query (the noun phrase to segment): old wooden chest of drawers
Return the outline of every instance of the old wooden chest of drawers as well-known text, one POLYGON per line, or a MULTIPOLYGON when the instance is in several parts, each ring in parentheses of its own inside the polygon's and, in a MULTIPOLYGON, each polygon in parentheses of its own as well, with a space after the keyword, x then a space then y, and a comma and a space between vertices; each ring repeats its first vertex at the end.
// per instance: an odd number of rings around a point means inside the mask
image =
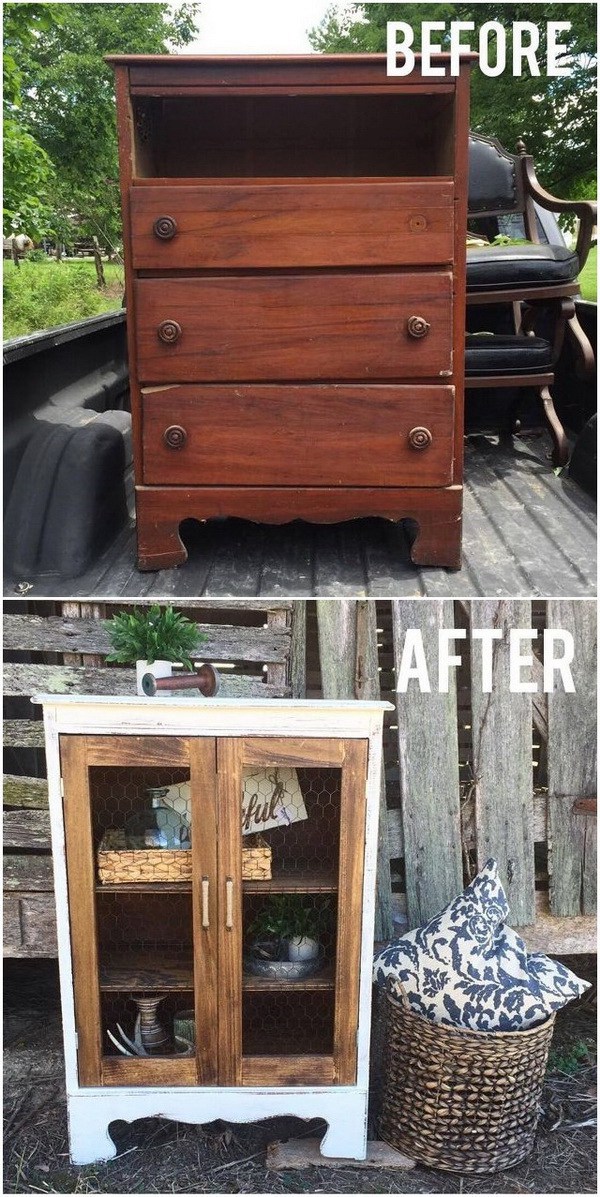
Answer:
MULTIPOLYGON (((179 564, 187 556, 178 532, 183 519, 234 516, 277 524, 297 518, 331 522, 362 516, 412 519, 419 528, 411 551, 414 563, 459 567, 461 541, 465 251, 469 62, 462 63, 460 75, 388 77, 384 55, 274 57, 111 57, 116 74, 135 455, 139 567, 150 570, 179 564)), ((436 65, 450 71, 446 55, 436 65)))

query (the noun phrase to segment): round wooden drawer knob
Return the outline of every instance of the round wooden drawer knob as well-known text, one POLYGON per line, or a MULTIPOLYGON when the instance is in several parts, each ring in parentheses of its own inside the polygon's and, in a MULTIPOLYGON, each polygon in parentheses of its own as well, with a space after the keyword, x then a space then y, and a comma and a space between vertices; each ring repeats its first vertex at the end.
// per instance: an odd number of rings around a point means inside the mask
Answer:
POLYGON ((177 234, 177 224, 173 217, 167 216, 159 216, 154 223, 153 230, 156 237, 165 241, 172 239, 177 234))
POLYGON ((163 435, 163 439, 166 446, 171 449, 177 450, 183 448, 187 440, 187 432, 182 426, 176 425, 172 425, 167 428, 163 435))
POLYGON ((416 450, 425 450, 432 442, 432 433, 427 427, 414 427, 409 433, 408 438, 410 447, 416 450))
POLYGON ((182 333, 182 329, 179 323, 173 320, 164 320, 159 325, 157 331, 158 336, 161 341, 166 344, 175 344, 180 338, 182 333))
POLYGON ((408 318, 407 323, 407 331, 410 336, 417 339, 424 337, 428 334, 430 328, 430 324, 426 319, 421 316, 413 315, 408 318))

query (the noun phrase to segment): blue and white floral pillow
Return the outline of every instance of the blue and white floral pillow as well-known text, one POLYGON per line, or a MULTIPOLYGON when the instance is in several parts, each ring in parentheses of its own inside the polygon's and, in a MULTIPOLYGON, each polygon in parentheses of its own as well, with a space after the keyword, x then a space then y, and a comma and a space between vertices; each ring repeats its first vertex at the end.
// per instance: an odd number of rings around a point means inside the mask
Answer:
POLYGON ((496 861, 491 859, 465 890, 425 926, 409 932, 381 951, 374 960, 374 981, 397 998, 404 991, 413 1010, 434 1022, 482 1031, 523 1029, 543 1020, 553 1012, 585 992, 589 985, 559 963, 540 953, 528 954, 524 941, 504 922, 510 911, 500 879, 496 861))

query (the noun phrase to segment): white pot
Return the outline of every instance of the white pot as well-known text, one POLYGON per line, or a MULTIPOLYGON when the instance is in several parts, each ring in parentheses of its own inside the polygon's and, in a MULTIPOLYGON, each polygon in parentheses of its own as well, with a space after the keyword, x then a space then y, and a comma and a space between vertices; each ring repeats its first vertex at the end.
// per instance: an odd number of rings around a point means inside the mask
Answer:
POLYGON ((311 938, 297 936, 288 939, 288 958, 290 962, 297 962, 313 960, 318 957, 320 949, 319 943, 311 938))
MULTIPOLYGON (((142 686, 142 678, 144 674, 150 673, 156 678, 170 677, 172 674, 172 662, 164 660, 157 660, 150 664, 144 660, 138 660, 136 663, 136 691, 138 695, 143 696, 144 692, 142 686)), ((166 694, 170 693, 167 690, 166 694)))

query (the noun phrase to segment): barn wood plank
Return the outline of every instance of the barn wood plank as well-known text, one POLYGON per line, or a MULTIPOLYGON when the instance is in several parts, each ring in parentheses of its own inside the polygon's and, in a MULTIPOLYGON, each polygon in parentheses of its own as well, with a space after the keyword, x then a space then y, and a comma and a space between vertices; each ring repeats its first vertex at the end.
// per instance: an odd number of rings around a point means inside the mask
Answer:
POLYGON ((407 693, 396 695, 402 816, 405 848, 406 887, 409 927, 417 926, 429 919, 451 900, 463 887, 461 851, 456 680, 451 670, 448 694, 437 693, 438 634, 441 627, 454 627, 453 604, 448 601, 433 603, 409 600, 392 600, 394 657, 398 676, 406 628, 420 628, 427 660, 433 675, 431 693, 422 693, 414 680, 410 681, 407 693))
POLYGON ((3 813, 4 848, 34 848, 51 849, 49 814, 47 810, 8 810, 3 813))
POLYGON ((492 693, 483 693, 481 686, 482 641, 471 640, 471 704, 477 864, 480 869, 490 856, 496 859, 509 904, 511 924, 532 924, 535 917, 535 876, 533 827, 532 710, 531 694, 510 692, 508 632, 510 628, 528 628, 532 626, 531 602, 525 600, 483 600, 471 605, 472 622, 479 628, 500 629, 503 638, 493 642, 492 693))
POLYGON ((53 891, 53 870, 52 859, 51 855, 26 854, 5 854, 3 864, 3 882, 5 891, 53 891))
MULTIPOLYGON (((68 654, 103 656, 111 652, 111 644, 104 620, 82 618, 8 614, 4 618, 4 646, 6 651, 54 652, 68 654)), ((283 663, 289 656, 291 635, 286 626, 244 627, 198 623, 198 630, 208 637, 192 655, 192 659, 203 660, 210 658, 223 660, 265 663, 283 663)), ((89 665, 100 664, 98 660, 82 662, 89 665)))
POLYGON ((6 747, 31 748, 43 748, 45 743, 44 736, 44 726, 42 720, 26 720, 8 719, 4 721, 3 734, 3 742, 6 747))
MULTIPOLYGON (((534 843, 545 843, 547 838, 547 794, 541 792, 533 794, 532 823, 532 834, 534 843)), ((388 810, 389 846, 390 858, 395 859, 404 857, 404 847, 401 811, 398 809, 388 810)), ((468 849, 474 849, 476 844, 475 817, 475 805, 473 795, 464 799, 461 806, 462 837, 464 846, 468 849)))
POLYGON ((46 779, 25 777, 13 775, 5 775, 3 801, 5 807, 20 807, 34 809, 48 808, 48 788, 46 779))
POLYGON ((547 627, 569 630, 574 637, 575 653, 572 669, 575 693, 566 694, 560 689, 548 694, 548 838, 551 910, 554 916, 591 915, 596 911, 596 877, 597 873, 596 820, 590 814, 573 812, 573 794, 582 797, 596 795, 596 607, 593 601, 550 600, 547 611, 547 627))
POLYGON ((4 895, 4 923, 3 927, 4 955, 9 958, 22 957, 57 957, 56 924, 54 902, 49 899, 47 894, 31 893, 10 893, 4 895))
MULTIPOLYGON (((327 699, 368 698, 378 700, 380 696, 378 661, 376 608, 374 602, 341 599, 334 601, 317 599, 318 644, 323 697, 327 699)), ((383 939, 392 933, 390 857, 387 828, 387 811, 384 767, 382 762, 376 894, 375 940, 383 939)))
POLYGON ((301 599, 295 601, 291 616, 290 678, 291 688, 291 697, 301 699, 306 698, 306 601, 301 599))
MULTIPOLYGON (((4 668, 4 696, 29 696, 34 693, 44 692, 56 694, 79 694, 136 695, 135 672, 127 668, 99 668, 21 663, 7 663, 4 668)), ((256 678, 224 673, 221 680, 220 697, 261 697, 265 698, 286 696, 289 689, 267 684, 256 678)))

